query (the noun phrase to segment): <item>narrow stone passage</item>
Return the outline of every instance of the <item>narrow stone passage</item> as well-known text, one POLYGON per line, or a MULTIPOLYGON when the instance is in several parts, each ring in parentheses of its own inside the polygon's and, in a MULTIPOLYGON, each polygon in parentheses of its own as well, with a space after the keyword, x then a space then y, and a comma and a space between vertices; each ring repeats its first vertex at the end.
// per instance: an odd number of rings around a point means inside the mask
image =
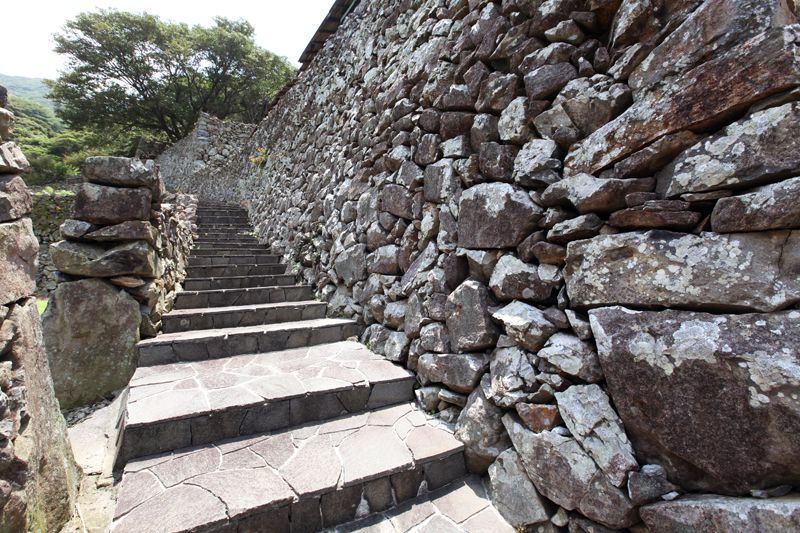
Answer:
POLYGON ((480 479, 466 476, 462 446, 446 424, 432 418, 412 403, 414 375, 352 340, 362 329, 352 320, 326 318, 326 304, 312 300, 312 287, 297 285, 278 257, 262 247, 252 235, 245 211, 238 207, 207 203, 198 210, 199 228, 183 293, 178 296, 175 310, 164 317, 162 335, 139 343, 139 367, 130 383, 120 423, 117 465, 123 472, 112 530, 116 532, 249 531, 311 532, 339 526, 341 531, 513 531, 490 505, 480 479))

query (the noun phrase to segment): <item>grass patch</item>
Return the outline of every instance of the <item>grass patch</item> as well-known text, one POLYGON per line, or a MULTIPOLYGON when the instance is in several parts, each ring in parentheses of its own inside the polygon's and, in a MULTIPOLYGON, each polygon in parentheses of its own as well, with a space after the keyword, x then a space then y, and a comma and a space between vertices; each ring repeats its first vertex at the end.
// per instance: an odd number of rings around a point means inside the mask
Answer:
POLYGON ((48 299, 37 299, 37 307, 39 314, 39 315, 43 315, 48 305, 48 299))

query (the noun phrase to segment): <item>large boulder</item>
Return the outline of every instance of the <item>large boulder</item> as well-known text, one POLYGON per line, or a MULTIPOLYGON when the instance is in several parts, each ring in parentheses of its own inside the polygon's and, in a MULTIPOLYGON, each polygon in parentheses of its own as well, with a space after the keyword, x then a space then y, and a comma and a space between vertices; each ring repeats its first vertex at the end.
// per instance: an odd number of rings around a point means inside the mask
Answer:
POLYGON ((488 289, 478 281, 472 280, 466 280, 447 297, 446 310, 446 321, 454 350, 461 352, 477 351, 489 348, 496 342, 499 333, 491 318, 488 308, 491 302, 488 289))
POLYGON ((639 521, 634 507, 623 491, 614 486, 574 438, 568 437, 555 430, 535 433, 526 428, 511 414, 506 414, 502 419, 515 449, 520 456, 526 472, 538 491, 550 500, 568 510, 576 510, 585 516, 609 527, 618 529, 628 527, 639 521))
POLYGON ((663 196, 672 197, 686 193, 711 191, 722 189, 743 189, 792 176, 800 165, 800 104, 796 102, 758 112, 728 126, 723 130, 696 144, 682 153, 658 173, 658 190, 663 196))
POLYGON ((549 186, 541 195, 541 204, 547 207, 559 205, 573 206, 580 214, 593 213, 607 213, 624 208, 626 204, 625 199, 626 195, 635 192, 646 192, 652 190, 654 183, 652 179, 625 179, 599 178, 586 174, 576 174, 576 175, 565 178, 549 186))
POLYGON ((25 172, 30 169, 30 164, 21 150, 13 141, 0 144, 0 174, 16 174, 25 172))
POLYGON ((141 318, 138 302, 127 293, 102 280, 96 279, 85 279, 80 281, 60 283, 52 295, 44 317, 44 337, 57 398, 64 409, 90 404, 125 386, 135 370, 141 318))
POLYGON ((488 357, 483 354, 455 354, 425 353, 419 357, 417 369, 420 381, 424 385, 431 383, 440 383, 459 393, 468 394, 473 391, 489 366, 488 357))
POLYGON ((152 188, 157 182, 159 177, 158 168, 152 160, 143 161, 134 158, 103 156, 88 157, 83 164, 83 175, 89 182, 93 183, 123 187, 145 187, 152 188))
POLYGON ((483 183, 467 189, 461 196, 459 210, 458 229, 459 247, 480 249, 511 248, 515 247, 532 232, 543 213, 542 208, 536 205, 525 191, 506 183, 483 183))
POLYGON ((800 433, 800 407, 796 399, 800 392, 800 310, 766 314, 718 315, 683 311, 639 312, 620 307, 591 310, 590 318, 609 392, 640 460, 665 466, 671 481, 691 490, 718 492, 724 494, 745 494, 754 489, 800 484, 800 450, 796 438, 800 433))
POLYGON ((366 245, 362 244, 358 244, 350 247, 341 252, 334 262, 334 267, 337 274, 348 288, 352 286, 357 282, 364 280, 368 277, 366 258, 366 245))
POLYGON ((489 375, 484 375, 480 385, 469 396, 466 405, 459 415, 456 425, 455 435, 465 446, 464 452, 467 466, 470 471, 481 474, 486 473, 489 467, 502 452, 511 447, 511 443, 501 420, 504 411, 497 407, 487 399, 490 389, 489 375))
POLYGON ((712 233, 692 235, 662 231, 650 231, 601 236, 569 244, 564 274, 571 303, 578 307, 592 307, 612 305, 627 305, 637 307, 672 306, 714 310, 759 311, 765 312, 778 310, 800 302, 800 233, 789 231, 731 234, 720 235, 712 233))
POLYGON ((489 468, 489 481, 492 502, 503 517, 515 528, 523 528, 530 525, 546 522, 550 517, 546 505, 526 473, 518 453, 513 449, 508 449, 501 454, 489 468))
POLYGON ((644 506, 640 510, 641 516, 650 533, 682 533, 692 531, 700 531, 707 533, 751 532, 780 533, 800 530, 800 496, 794 495, 771 499, 739 498, 715 495, 690 495, 674 501, 660 502, 644 506))
POLYGON ((51 374, 42 340, 41 322, 35 300, 29 298, 12 307, 8 317, 0 316, 3 331, 14 330, 9 345, 0 348, 4 360, 0 366, 0 396, 3 408, 0 412, 0 425, 3 431, 0 442, 0 532, 40 531, 59 531, 72 514, 80 476, 67 435, 67 429, 54 394, 51 374))
POLYGON ((714 232, 722 233, 749 231, 761 231, 774 229, 795 228, 800 228, 800 178, 793 178, 776 184, 766 185, 748 194, 720 199, 715 205, 711 218, 711 225, 714 232))
POLYGON ((32 198, 23 179, 19 176, 13 175, 0 176, 0 222, 8 221, 18 219, 30 213, 32 209, 32 198))
POLYGON ((619 487, 624 485, 630 472, 638 469, 638 464, 634 456, 633 450, 622 423, 619 417, 612 407, 608 396, 597 384, 575 385, 555 394, 560 414, 567 427, 583 448, 595 461, 613 484, 619 487))
POLYGON ((629 85, 637 91, 644 91, 661 82, 666 82, 670 78, 685 72, 725 51, 733 45, 772 27, 780 26, 796 22, 796 17, 792 14, 788 3, 780 0, 711 0, 704 2, 674 31, 667 36, 636 68, 629 77, 629 85))
POLYGON ((154 249, 145 241, 133 241, 108 248, 98 245, 68 241, 60 241, 50 245, 51 258, 58 270, 71 275, 91 277, 139 276, 154 278, 159 275, 158 258, 154 249))
POLYGON ((152 192, 144 188, 124 188, 84 183, 75 197, 74 208, 74 217, 84 221, 100 224, 116 224, 132 220, 149 220, 150 216, 152 197, 152 192))
POLYGON ((519 301, 515 301, 495 312, 492 316, 504 325, 507 335, 523 348, 532 352, 536 352, 543 347, 545 343, 558 329, 546 316, 540 309, 519 301))
POLYGON ((687 72, 672 83, 648 93, 621 115, 571 147, 564 164, 566 174, 588 173, 594 174, 645 147, 663 136, 685 130, 706 129, 724 123, 731 115, 768 96, 797 87, 800 76, 800 56, 797 52, 798 29, 796 25, 766 31, 730 49, 726 53, 687 72))
POLYGON ((35 284, 39 246, 30 219, 21 219, 14 222, 6 223, 0 223, 0 306, 13 302, 30 295, 35 291, 35 284))

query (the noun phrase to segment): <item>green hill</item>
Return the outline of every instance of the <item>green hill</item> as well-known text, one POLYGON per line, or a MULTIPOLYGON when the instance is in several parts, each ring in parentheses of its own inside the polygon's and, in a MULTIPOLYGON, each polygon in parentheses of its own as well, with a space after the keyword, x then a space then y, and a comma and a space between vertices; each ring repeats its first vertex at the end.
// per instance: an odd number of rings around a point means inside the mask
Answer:
POLYGON ((0 74, 0 84, 8 89, 10 97, 22 98, 42 105, 52 110, 54 106, 52 102, 46 98, 49 90, 45 84, 45 80, 40 78, 32 78, 0 74))

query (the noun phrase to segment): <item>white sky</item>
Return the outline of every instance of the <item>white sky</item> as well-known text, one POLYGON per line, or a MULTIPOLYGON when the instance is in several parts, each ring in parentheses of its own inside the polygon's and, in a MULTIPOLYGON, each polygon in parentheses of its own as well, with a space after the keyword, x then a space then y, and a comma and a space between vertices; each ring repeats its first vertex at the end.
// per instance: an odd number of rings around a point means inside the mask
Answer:
POLYGON ((103 8, 113 8, 123 11, 152 13, 165 20, 210 26, 215 16, 247 20, 254 26, 258 45, 299 65, 298 59, 332 5, 334 0, 125 0, 23 0, 12 2, 2 10, 14 21, 3 25, 3 43, 11 43, 0 56, 0 74, 54 79, 65 64, 62 58, 54 52, 53 34, 59 32, 67 20, 74 18, 78 13, 103 8))

